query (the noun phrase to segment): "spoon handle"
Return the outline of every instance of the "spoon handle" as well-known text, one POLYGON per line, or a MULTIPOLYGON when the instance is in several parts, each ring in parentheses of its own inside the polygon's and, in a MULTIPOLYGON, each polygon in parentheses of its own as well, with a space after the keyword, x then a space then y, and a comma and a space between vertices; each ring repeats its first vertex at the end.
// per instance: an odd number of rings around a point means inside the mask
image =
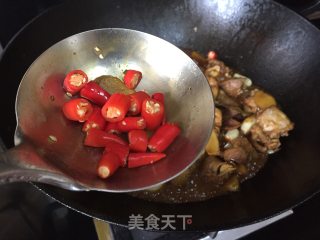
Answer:
POLYGON ((5 184, 13 182, 33 182, 44 183, 60 187, 65 189, 77 191, 84 190, 82 186, 76 183, 71 179, 66 177, 62 174, 48 171, 34 168, 33 166, 23 167, 25 166, 20 166, 16 164, 20 159, 22 155, 18 149, 20 147, 16 147, 9 150, 5 152, 0 152, 0 184, 5 184))

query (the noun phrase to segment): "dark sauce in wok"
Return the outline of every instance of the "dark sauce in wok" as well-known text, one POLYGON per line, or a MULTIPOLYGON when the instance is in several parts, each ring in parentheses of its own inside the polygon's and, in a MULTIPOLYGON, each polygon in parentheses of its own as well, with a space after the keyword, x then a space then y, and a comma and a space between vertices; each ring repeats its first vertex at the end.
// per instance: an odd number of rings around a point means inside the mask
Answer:
POLYGON ((207 159, 203 157, 196 162, 196 163, 175 179, 169 182, 164 184, 158 189, 135 192, 129 194, 135 197, 151 201, 170 203, 181 203, 202 201, 216 197, 230 192, 239 190, 239 183, 255 176, 258 171, 263 167, 267 159, 267 155, 265 154, 256 153, 250 158, 245 166, 241 166, 242 170, 239 168, 236 174, 225 180, 217 179, 213 179, 209 180, 207 176, 200 173, 204 163, 207 159), (242 172, 245 168, 245 172, 241 173, 242 172))

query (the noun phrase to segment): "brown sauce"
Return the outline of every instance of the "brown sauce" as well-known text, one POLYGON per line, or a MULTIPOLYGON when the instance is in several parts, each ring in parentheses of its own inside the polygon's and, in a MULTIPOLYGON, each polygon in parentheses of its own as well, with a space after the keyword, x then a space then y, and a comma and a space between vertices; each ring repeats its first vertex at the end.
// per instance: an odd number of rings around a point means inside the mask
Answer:
POLYGON ((198 160, 198 161, 181 175, 175 179, 162 185, 159 190, 148 190, 131 193, 129 194, 135 197, 151 201, 170 203, 181 203, 202 201, 222 195, 231 192, 239 190, 239 183, 255 176, 265 164, 267 160, 267 154, 260 153, 256 153, 251 156, 246 164, 239 166, 236 173, 225 179, 216 178, 210 179, 202 173, 203 168, 205 168, 204 164, 207 159, 207 155, 198 160))

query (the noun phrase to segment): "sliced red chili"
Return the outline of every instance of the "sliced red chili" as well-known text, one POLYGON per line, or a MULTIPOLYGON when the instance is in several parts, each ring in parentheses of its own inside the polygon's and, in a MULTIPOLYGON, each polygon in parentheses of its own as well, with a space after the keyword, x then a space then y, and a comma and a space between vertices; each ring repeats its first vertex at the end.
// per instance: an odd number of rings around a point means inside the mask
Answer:
POLYGON ((62 109, 65 116, 67 118, 70 120, 82 122, 86 121, 89 118, 93 111, 93 107, 89 101, 85 99, 81 98, 75 98, 77 99, 72 99, 64 104, 62 109))
POLYGON ((129 95, 130 99, 130 104, 129 113, 132 115, 136 115, 140 113, 141 112, 142 104, 145 99, 149 99, 150 97, 146 92, 142 91, 139 91, 129 95))
POLYGON ((166 157, 166 154, 162 153, 130 153, 128 157, 128 168, 133 168, 142 166, 152 164, 166 157))
POLYGON ((149 150, 153 152, 162 152, 166 150, 167 148, 175 139, 180 133, 181 131, 179 127, 175 124, 167 123, 158 128, 150 139, 148 146, 149 150))
POLYGON ((162 123, 164 116, 164 106, 161 102, 154 99, 145 99, 142 105, 141 115, 146 121, 146 128, 150 130, 153 130, 160 126, 161 122, 162 123))
POLYGON ((129 152, 129 146, 127 145, 120 144, 115 142, 109 141, 105 146, 105 152, 111 152, 117 154, 120 159, 121 166, 124 167, 127 165, 127 160, 129 152))
POLYGON ((134 70, 126 70, 125 73, 123 80, 126 86, 130 89, 135 89, 139 83, 142 78, 142 73, 140 71, 134 70))
POLYGON ((105 104, 102 109, 102 114, 107 121, 112 122, 118 122, 122 120, 123 120, 129 109, 130 105, 130 100, 129 96, 125 95, 126 94, 114 93, 105 104))
POLYGON ((148 138, 147 133, 143 130, 133 130, 128 133, 128 137, 130 150, 134 151, 135 152, 146 152, 148 143, 148 138))
POLYGON ((207 56, 208 58, 208 60, 213 60, 218 58, 217 53, 214 51, 209 51, 207 56))
POLYGON ((105 128, 106 122, 101 113, 101 108, 97 107, 94 107, 92 113, 86 121, 83 126, 82 131, 87 132, 89 129, 94 128, 99 129, 101 130, 105 128))
MULTIPOLYGON (((163 93, 157 92, 158 93, 154 93, 152 96, 152 99, 154 99, 164 104, 165 104, 165 100, 164 95, 163 93)), ((166 122, 166 115, 165 113, 163 119, 162 124, 165 124, 166 122)))
POLYGON ((100 106, 103 106, 110 97, 111 95, 97 84, 96 82, 90 81, 82 88, 80 92, 80 96, 85 98, 100 106))
POLYGON ((93 129, 88 130, 84 141, 84 145, 94 147, 105 147, 111 140, 111 142, 115 142, 123 145, 127 145, 127 144, 123 139, 116 135, 108 133, 102 130, 91 128, 93 129))
POLYGON ((120 159, 117 154, 116 154, 112 152, 107 152, 103 154, 102 157, 98 163, 97 172, 99 177, 100 177, 104 179, 109 177, 114 174, 115 171, 120 167, 121 163, 120 164, 120 159))
POLYGON ((144 118, 142 117, 126 117, 121 121, 116 124, 119 126, 117 126, 120 131, 123 132, 128 132, 132 130, 138 130, 145 129, 146 127, 146 122, 144 118))
POLYGON ((118 123, 116 123, 108 122, 105 128, 105 132, 112 134, 120 134, 121 132, 118 127, 118 123))
POLYGON ((66 91, 70 94, 73 95, 80 91, 86 84, 88 82, 88 78, 86 74, 86 73, 81 70, 73 70, 67 74, 64 80, 63 86, 66 91))
POLYGON ((164 104, 164 94, 159 92, 152 94, 152 99, 154 99, 164 104))

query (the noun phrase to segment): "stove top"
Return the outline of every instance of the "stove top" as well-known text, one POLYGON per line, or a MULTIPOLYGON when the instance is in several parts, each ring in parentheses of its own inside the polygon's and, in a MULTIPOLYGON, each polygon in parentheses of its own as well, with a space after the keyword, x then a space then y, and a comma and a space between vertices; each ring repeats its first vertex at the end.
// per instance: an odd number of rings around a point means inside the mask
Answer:
MULTIPOLYGON (((320 226, 320 193, 300 206, 292 210, 275 217, 259 223, 232 230, 209 233, 200 232, 196 233, 189 233, 185 232, 179 233, 158 233, 135 230, 130 231, 126 228, 117 226, 113 226, 97 221, 93 222, 91 218, 84 216, 69 209, 56 202, 41 192, 29 183, 15 183, 10 185, 0 186, 0 223, 2 227, 0 229, 0 239, 19 239, 23 240, 28 239, 32 239, 36 240, 41 239, 76 239, 80 240, 85 239, 97 239, 96 227, 101 234, 109 233, 109 239, 138 240, 146 239, 151 240, 190 239, 212 240, 210 239, 223 240, 227 239, 230 240, 241 238, 245 240, 258 239, 320 239, 320 232, 317 231, 320 226)), ((23 0, 1 0, 0 7, 0 56, 2 50, 17 31, 33 18, 51 7, 64 2, 63 0, 35 0, 31 3, 23 0)), ((277 1, 285 5, 310 19, 314 25, 320 28, 320 1, 312 0, 279 0, 277 1)), ((0 149, 3 149, 4 146, 0 138, 0 149)))

